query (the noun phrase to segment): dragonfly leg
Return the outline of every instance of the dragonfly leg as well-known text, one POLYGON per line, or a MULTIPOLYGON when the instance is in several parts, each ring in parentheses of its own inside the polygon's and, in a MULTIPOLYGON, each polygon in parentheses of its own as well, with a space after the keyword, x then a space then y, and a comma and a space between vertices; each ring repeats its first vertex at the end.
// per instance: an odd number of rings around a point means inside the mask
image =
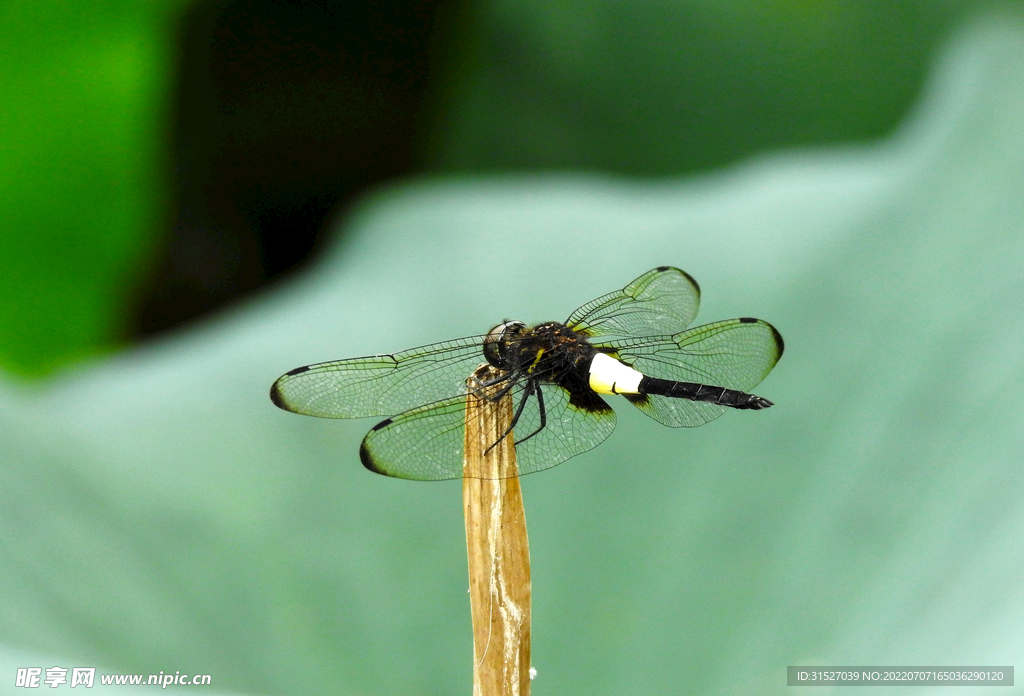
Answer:
POLYGON ((516 441, 517 446, 541 432, 546 426, 546 411, 543 398, 543 391, 539 386, 536 390, 536 394, 538 401, 538 406, 540 414, 540 424, 538 428, 527 436, 516 441))
MULTIPOLYGON (((535 382, 529 380, 524 388, 520 402, 508 427, 497 439, 492 445, 485 450, 485 454, 495 447, 500 442, 511 433, 521 416, 526 404, 531 396, 539 392, 536 387, 535 382)), ((513 383, 503 391, 507 392, 515 384, 513 383)))
MULTIPOLYGON (((486 396, 491 402, 496 402, 507 395, 519 382, 519 374, 512 372, 502 379, 507 379, 509 383, 493 394, 486 396)), ((522 409, 520 408, 513 420, 513 426, 518 419, 522 409)))
POLYGON ((489 380, 480 380, 475 377, 473 378, 477 386, 473 388, 475 394, 481 389, 496 385, 505 382, 509 382, 503 388, 493 394, 483 395, 487 399, 492 402, 496 402, 506 395, 517 384, 518 373, 514 371, 506 373, 499 377, 489 380))
POLYGON ((510 379, 516 374, 514 371, 504 373, 498 377, 488 380, 476 380, 479 387, 487 387, 495 385, 510 379))

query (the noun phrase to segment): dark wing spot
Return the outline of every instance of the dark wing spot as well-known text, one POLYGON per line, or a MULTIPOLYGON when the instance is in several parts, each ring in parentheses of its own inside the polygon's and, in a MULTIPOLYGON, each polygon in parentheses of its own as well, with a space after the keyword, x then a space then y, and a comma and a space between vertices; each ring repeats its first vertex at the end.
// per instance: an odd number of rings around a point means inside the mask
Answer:
POLYGON ((290 376, 302 373, 309 370, 311 366, 303 366, 294 369, 288 372, 287 372, 285 376, 290 376))
POLYGON ((780 359, 784 351, 784 342, 782 337, 780 333, 776 330, 774 326, 771 326, 778 348, 778 356, 780 359))
POLYGON ((360 446, 359 454, 361 462, 365 468, 375 473, 386 475, 391 475, 383 470, 374 460, 368 449, 367 443, 373 433, 386 427, 393 422, 393 418, 387 418, 374 426, 368 434, 364 438, 360 446))
POLYGON ((278 382, 275 382, 272 386, 270 392, 270 398, 274 405, 282 409, 289 410, 283 397, 280 391, 278 382))
POLYGON ((698 294, 700 294, 700 288, 699 284, 693 276, 679 268, 668 266, 662 266, 655 269, 658 272, 675 271, 683 276, 691 283, 698 294))
MULTIPOLYGON (((384 471, 381 470, 373 460, 367 448, 365 437, 360 447, 359 454, 361 462, 365 468, 375 473, 386 475, 384 471)), ((376 426, 373 430, 377 430, 376 426)))
POLYGON ((639 407, 648 405, 650 402, 650 397, 646 394, 623 394, 622 396, 635 406, 639 407))
MULTIPOLYGON (((764 322, 771 330, 773 334, 778 350, 778 357, 782 356, 784 349, 784 342, 781 335, 775 327, 764 322)), ((757 323, 761 320, 749 317, 742 317, 737 320, 743 323, 757 323)))

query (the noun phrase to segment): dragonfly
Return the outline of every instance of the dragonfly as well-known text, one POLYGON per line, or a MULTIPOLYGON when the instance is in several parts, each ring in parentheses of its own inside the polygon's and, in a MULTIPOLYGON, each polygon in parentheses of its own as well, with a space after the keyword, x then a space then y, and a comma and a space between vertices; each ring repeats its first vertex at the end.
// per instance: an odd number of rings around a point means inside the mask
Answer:
POLYGON ((513 408, 512 424, 500 438, 511 437, 515 441, 519 476, 548 469, 597 446, 613 432, 617 416, 604 397, 619 395, 653 419, 669 427, 697 427, 714 420, 729 410, 763 410, 774 403, 748 392, 767 376, 784 352, 781 334, 765 320, 743 317, 688 328, 699 312, 700 290, 696 280, 678 268, 663 265, 640 276, 621 290, 601 296, 574 310, 564 322, 545 322, 530 327, 520 321, 505 321, 484 334, 440 342, 394 353, 324 362, 295 368, 277 379, 269 396, 276 406, 295 413, 326 418, 387 417, 371 429, 360 444, 360 462, 372 472, 403 479, 438 480, 462 478, 466 404, 470 393, 486 394, 489 400, 511 395, 513 408), (484 383, 466 380, 482 364, 492 366, 500 376, 484 383))

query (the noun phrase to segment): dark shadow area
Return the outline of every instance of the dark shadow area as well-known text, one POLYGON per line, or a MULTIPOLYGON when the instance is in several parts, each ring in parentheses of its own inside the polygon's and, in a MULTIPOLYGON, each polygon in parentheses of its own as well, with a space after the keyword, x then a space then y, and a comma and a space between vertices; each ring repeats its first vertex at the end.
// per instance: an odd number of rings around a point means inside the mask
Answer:
POLYGON ((166 330, 246 294, 302 264, 319 248, 327 220, 360 192, 390 178, 418 171, 417 153, 429 125, 424 106, 435 36, 441 36, 440 0, 396 0, 364 3, 297 0, 204 0, 192 6, 180 23, 180 57, 172 136, 173 186, 171 230, 142 292, 130 333, 135 339, 166 330))
POLYGON ((864 0, 835 7, 767 6, 756 16, 740 12, 741 4, 664 6, 556 3, 545 9, 456 0, 393 0, 358 3, 329 0, 198 0, 182 19, 171 147, 173 193, 166 239, 143 288, 127 333, 137 339, 174 327, 261 287, 313 258, 352 200, 384 181, 424 172, 470 175, 515 171, 585 171, 632 177, 664 177, 724 167, 757 153, 869 140, 889 134, 916 99, 933 51, 963 11, 931 2, 864 0))

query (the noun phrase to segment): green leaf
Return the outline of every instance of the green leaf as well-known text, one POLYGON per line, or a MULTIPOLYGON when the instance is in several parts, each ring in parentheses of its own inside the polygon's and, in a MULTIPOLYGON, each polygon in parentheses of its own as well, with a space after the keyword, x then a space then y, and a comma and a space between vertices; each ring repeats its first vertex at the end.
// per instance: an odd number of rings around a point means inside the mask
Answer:
POLYGON ((118 344, 130 303, 129 289, 134 285, 162 220, 159 206, 167 194, 162 177, 172 50, 171 19, 183 0, 144 2, 109 0, 83 3, 64 0, 25 1, 5 2, 0 17, 0 181, 0 368, 24 374, 40 374, 118 344))
POLYGON ((1019 624, 1024 530, 1022 300, 1024 296, 1024 22, 1012 14, 979 20, 952 42, 936 65, 924 98, 893 138, 873 145, 783 154, 754 160, 715 175, 670 182, 627 182, 587 176, 527 176, 409 182, 376 195, 350 219, 349 242, 309 275, 211 324, 33 386, 0 385, 0 428, 5 483, 0 489, 0 644, 133 673, 177 670, 212 674, 216 689, 267 694, 450 694, 468 690, 472 666, 460 486, 390 480, 359 466, 358 442, 374 421, 326 421, 281 412, 266 395, 275 377, 300 364, 398 349, 486 330, 500 319, 551 320, 661 264, 682 267, 702 284, 701 321, 753 315, 772 322, 786 339, 786 354, 757 391, 777 404, 767 411, 733 413, 690 432, 662 427, 620 401, 618 431, 594 451, 523 481, 532 551, 535 693, 784 693, 786 665, 1008 665, 1024 650, 1019 624))

